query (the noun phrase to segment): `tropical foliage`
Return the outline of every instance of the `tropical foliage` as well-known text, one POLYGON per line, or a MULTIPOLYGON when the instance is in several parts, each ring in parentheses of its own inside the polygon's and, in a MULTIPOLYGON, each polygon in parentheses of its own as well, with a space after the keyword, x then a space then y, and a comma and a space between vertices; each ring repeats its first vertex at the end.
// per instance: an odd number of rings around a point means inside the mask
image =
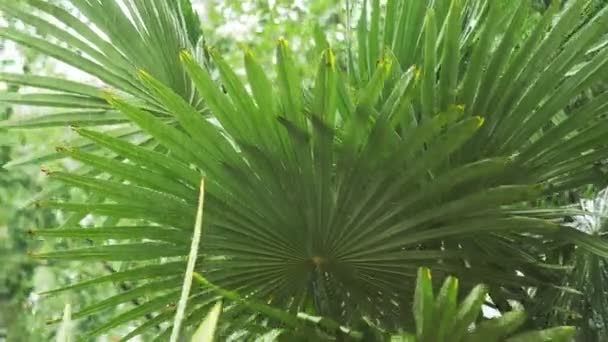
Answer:
POLYGON ((430 271, 422 267, 418 272, 418 276, 414 302, 413 312, 416 322, 416 332, 415 337, 404 336, 404 340, 417 341, 489 341, 570 341, 575 331, 573 327, 558 327, 540 331, 526 332, 513 334, 525 322, 525 314, 522 310, 507 312, 500 317, 488 320, 475 325, 477 317, 481 312, 488 290, 482 285, 475 286, 461 303, 457 303, 458 291, 458 280, 452 277, 446 278, 436 298, 433 293, 430 271))
MULTIPOLYGON (((305 336, 308 340, 335 340, 341 338, 348 340, 381 341, 431 341, 435 342, 450 341, 481 341, 485 342, 504 341, 510 342, 521 341, 570 341, 575 333, 574 327, 557 327, 538 331, 516 332, 526 320, 525 311, 517 310, 505 313, 500 317, 476 322, 482 311, 482 306, 486 299, 488 289, 483 285, 476 285, 462 301, 458 304, 458 279, 451 277, 446 278, 437 295, 433 295, 433 287, 430 270, 426 268, 419 268, 418 273, 412 311, 416 326, 414 334, 406 333, 392 334, 376 330, 369 326, 363 332, 341 327, 320 317, 312 317, 305 315, 297 316, 302 321, 314 322, 318 328, 326 333, 334 333, 329 338, 308 332, 305 336)), ((220 318, 221 302, 218 302, 209 313, 193 337, 193 341, 212 341, 220 318), (205 336, 196 334, 206 331, 205 336)), ((285 340, 293 341, 298 340, 297 336, 291 335, 287 336, 279 335, 285 340)), ((241 299, 229 294, 225 296, 232 299, 241 299)), ((304 328, 303 324, 299 327, 304 328)))
MULTIPOLYGON (((607 317, 606 308, 606 286, 608 286, 608 275, 605 270, 606 258, 581 250, 573 249, 567 252, 568 258, 572 260, 573 270, 564 276, 563 285, 578 289, 586 295, 581 298, 565 295, 561 293, 554 293, 555 297, 546 299, 554 301, 559 307, 569 308, 569 311, 558 311, 551 313, 555 316, 553 321, 563 321, 569 318, 581 327, 580 331, 582 340, 589 341, 600 340, 607 335, 605 317, 607 317)), ((604 189, 591 198, 584 198, 574 206, 584 210, 580 214, 572 216, 567 224, 592 236, 599 237, 605 236, 608 198, 608 190, 604 189)))
MULTIPOLYGON (((132 282, 130 290, 74 311, 73 320, 137 299, 139 303, 89 332, 91 337, 135 320, 138 326, 124 339, 161 327, 159 339, 167 339, 181 293, 189 294, 183 323, 188 328, 201 321, 219 297, 217 287, 293 316, 299 312, 322 317, 343 327, 367 323, 384 331, 401 331, 421 321, 409 311, 417 269, 427 265, 438 275, 458 275, 465 290, 486 282, 491 303, 502 312, 510 311, 514 302, 524 305, 536 326, 554 322, 552 310, 577 310, 573 307, 555 308, 542 300, 546 295, 577 296, 582 290, 560 285, 571 261, 566 254, 571 248, 598 257, 608 257, 608 245, 601 237, 588 235, 561 222, 570 210, 542 207, 543 199, 581 186, 605 184, 606 147, 601 138, 608 130, 605 118, 608 102, 605 91, 580 99, 603 80, 608 67, 606 40, 608 7, 589 14, 589 1, 571 0, 563 7, 556 3, 541 14, 533 14, 529 1, 499 2, 484 0, 362 2, 356 28, 347 27, 347 49, 337 55, 321 29, 314 36, 318 61, 314 78, 302 77, 301 66, 285 38, 277 41, 275 63, 260 63, 249 49, 243 53, 244 75, 237 74, 216 49, 206 44, 189 1, 69 1, 81 16, 41 0, 0 1, 0 9, 57 40, 59 45, 21 29, 3 28, 0 34, 95 76, 104 84, 100 87, 53 77, 1 73, 4 82, 40 88, 41 92, 0 95, 1 101, 53 108, 38 117, 5 122, 4 127, 26 128, 71 125, 80 138, 44 156, 10 163, 12 167, 67 157, 81 163, 74 172, 44 169, 56 183, 38 205, 73 213, 59 229, 36 229, 36 236, 81 239, 91 246, 41 252, 35 256, 46 259, 123 262, 122 270, 53 291, 80 290, 110 282, 132 282), (202 237, 194 267, 208 282, 189 291, 181 291, 197 209, 198 187, 203 177, 206 185, 202 237), (46 198, 77 187, 89 196, 82 202, 46 198), (89 213, 106 219, 99 227, 83 228, 78 223, 89 213)), ((243 326, 243 334, 254 333, 256 326, 283 328, 286 321, 243 310, 243 304, 223 307, 227 332, 243 326)))

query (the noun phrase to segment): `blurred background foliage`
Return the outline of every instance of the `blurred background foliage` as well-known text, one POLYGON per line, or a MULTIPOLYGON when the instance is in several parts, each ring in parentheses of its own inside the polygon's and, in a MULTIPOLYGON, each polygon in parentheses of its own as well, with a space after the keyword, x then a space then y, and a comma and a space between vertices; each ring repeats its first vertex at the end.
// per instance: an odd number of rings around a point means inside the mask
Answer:
MULTIPOLYGON (((52 226, 63 220, 53 211, 36 209, 33 205, 37 194, 45 188, 45 179, 38 167, 30 166, 10 172, 0 167, 0 259, 2 263, 0 275, 0 341, 47 341, 53 339, 54 329, 47 326, 46 321, 60 316, 65 303, 72 301, 92 302, 117 290, 109 286, 105 293, 86 292, 86 297, 43 298, 37 293, 69 283, 82 274, 91 273, 101 274, 116 271, 121 265, 100 264, 93 268, 88 263, 86 270, 76 263, 68 267, 35 260, 28 256, 28 250, 40 248, 41 242, 27 234, 29 229, 52 226)), ((347 13, 354 0, 228 0, 206 1, 194 1, 195 9, 199 14, 207 43, 220 51, 230 65, 236 66, 236 72, 243 75, 241 49, 251 49, 262 63, 272 60, 277 39, 283 36, 288 38, 297 58, 301 61, 317 60, 319 53, 313 49, 315 30, 323 31, 338 54, 348 43, 349 25, 354 26, 351 18, 356 18, 359 13, 347 13)), ((67 129, 44 130, 44 135, 0 129, 0 165, 27 156, 40 154, 45 148, 45 141, 67 140, 73 133, 67 129)), ((28 73, 32 70, 74 78, 86 77, 54 60, 43 58, 10 42, 0 40, 0 64, 3 71, 28 73)), ((577 205, 581 198, 590 197, 599 189, 589 189, 545 200, 554 206, 577 205)), ((5 106, 0 104, 0 121, 16 115, 27 116, 33 110, 18 106, 5 106)), ((594 0, 588 8, 588 13, 593 13, 606 4, 608 0, 594 0)), ((103 314, 79 321, 83 329, 99 320, 103 320, 103 314)), ((594 95, 592 91, 571 104, 571 109, 578 108, 594 95)), ((544 11, 552 0, 531 0, 538 11, 544 11)), ((579 264, 589 265, 591 256, 581 255, 579 264)), ((54 169, 64 168, 69 169, 72 165, 63 160, 54 169)), ((0 16, 1 25, 19 25, 4 19, 0 16)), ((83 196, 76 192, 63 194, 66 198, 83 196)), ((301 70, 309 76, 315 72, 312 66, 310 70, 301 70)), ((88 216, 82 224, 90 224, 92 219, 88 216)), ((577 274, 580 282, 586 274, 577 274)), ((105 336, 101 340, 112 340, 112 336, 105 336)), ((587 318, 591 324, 595 324, 592 316, 587 318)), ((575 223, 584 219, 572 218, 575 223)), ((4 89, 17 92, 17 88, 4 89)), ((592 261, 603 264, 604 260, 592 261)), ((112 316, 111 308, 106 314, 112 316)), ((47 0, 58 3, 62 0, 47 0)), ((315 63, 300 63, 311 66, 315 63)), ((593 305, 588 302, 580 305, 593 305)))
MULTIPOLYGON (((84 270, 75 265, 69 268, 56 266, 52 263, 42 263, 31 258, 28 251, 41 247, 42 243, 31 238, 27 231, 35 227, 46 227, 56 224, 61 218, 54 212, 37 208, 32 204, 37 194, 43 191, 45 184, 43 175, 37 167, 29 167, 9 171, 0 167, 0 260, 2 260, 2 272, 0 272, 0 340, 17 341, 45 341, 53 339, 54 329, 50 329, 45 322, 63 310, 64 301, 79 300, 83 298, 55 298, 44 301, 37 293, 69 283, 78 273, 102 271, 90 269, 84 270)), ((42 153, 47 139, 54 137, 61 139, 67 134, 64 129, 46 130, 44 135, 30 134, 18 131, 9 131, 0 129, 0 166, 20 157, 42 153)), ((34 69, 56 74, 68 74, 69 70, 62 70, 62 66, 53 61, 7 41, 0 41, 0 63, 3 71, 30 73, 34 69)), ((0 120, 7 120, 12 117, 29 115, 32 110, 24 107, 0 104, 0 120)), ((11 87, 5 90, 11 92, 20 91, 18 87, 11 87)), ((4 25, 18 25, 0 18, 4 25)), ((85 320, 82 325, 90 324, 85 320)))

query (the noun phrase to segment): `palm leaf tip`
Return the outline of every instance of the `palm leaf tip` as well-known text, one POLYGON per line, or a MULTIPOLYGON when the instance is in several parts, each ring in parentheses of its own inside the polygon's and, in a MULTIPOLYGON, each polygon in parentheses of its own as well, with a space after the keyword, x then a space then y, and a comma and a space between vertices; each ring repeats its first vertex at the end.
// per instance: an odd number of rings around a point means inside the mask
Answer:
POLYGON ((279 37, 277 40, 277 45, 282 49, 287 49, 289 48, 289 44, 288 40, 284 37, 279 37))
POLYGON ((193 57, 189 50, 181 50, 179 54, 179 59, 180 57, 181 62, 191 62, 193 61, 193 57))
POLYGON ((332 50, 333 49, 327 48, 324 52, 326 62, 327 66, 331 67, 333 71, 335 69, 335 65, 336 61, 335 62, 336 57, 332 50))
POLYGON ((110 90, 104 90, 101 95, 102 97, 110 106, 115 107, 115 105, 120 99, 115 93, 110 90))
POLYGON ((143 69, 139 69, 137 72, 138 76, 143 80, 150 80, 154 78, 147 72, 147 71, 143 69))

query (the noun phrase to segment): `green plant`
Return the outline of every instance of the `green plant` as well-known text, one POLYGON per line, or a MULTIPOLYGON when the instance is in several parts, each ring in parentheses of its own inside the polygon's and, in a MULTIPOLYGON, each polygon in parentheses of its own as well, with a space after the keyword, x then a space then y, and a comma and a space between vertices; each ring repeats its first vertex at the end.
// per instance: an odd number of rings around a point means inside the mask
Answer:
MULTIPOLYGON (((557 308, 565 308, 569 310, 552 310, 546 307, 543 312, 547 315, 546 320, 550 325, 559 322, 571 322, 579 326, 579 332, 578 336, 580 341, 595 341, 607 336, 606 325, 608 315, 606 297, 606 287, 608 283, 608 275, 605 271, 606 258, 594 254, 587 251, 574 248, 570 248, 561 254, 553 257, 567 259, 566 265, 573 268, 563 278, 562 285, 578 290, 580 294, 576 295, 567 292, 549 291, 543 291, 544 301, 555 303, 557 308)), ((582 198, 579 203, 571 207, 580 208, 581 212, 573 214, 567 224, 585 233, 600 239, 605 237, 608 191, 605 189, 596 193, 588 194, 589 198, 582 198)))
MULTIPOLYGON (((303 314, 291 318, 295 321, 300 320, 300 339, 290 331, 286 331, 279 335, 280 340, 291 341, 301 340, 314 341, 336 340, 353 341, 361 340, 371 342, 392 341, 390 342, 407 341, 411 342, 422 341, 440 342, 444 341, 463 342, 493 342, 504 341, 508 342, 539 341, 571 341, 575 331, 575 327, 556 327, 544 330, 524 332, 519 331, 527 316, 523 310, 514 310, 492 319, 481 319, 483 305, 487 300, 488 289, 483 285, 477 285, 459 302, 459 291, 458 278, 447 277, 436 296, 433 293, 433 287, 430 270, 426 268, 419 268, 412 310, 416 325, 414 333, 397 333, 378 330, 375 326, 365 325, 366 332, 356 331, 325 321, 320 317, 311 317, 303 314), (318 331, 305 329, 311 323, 318 327, 318 331), (323 329, 325 336, 316 333, 323 329)), ((213 341, 214 335, 219 326, 221 302, 218 302, 205 318, 197 332, 206 331, 206 336, 201 340, 196 340, 201 336, 196 334, 192 341, 213 341)), ((233 293, 227 293, 223 290, 218 290, 228 300, 244 300, 233 293)), ((246 304, 259 308, 260 304, 246 304)), ((203 285, 209 285, 203 280, 203 285)))
POLYGON ((414 301, 413 313, 416 321, 416 335, 402 335, 402 341, 455 341, 465 341, 469 342, 480 341, 505 341, 509 342, 522 341, 571 341, 575 331, 574 327, 558 327, 540 331, 516 333, 517 329, 523 324, 526 318, 525 312, 518 310, 507 312, 500 317, 487 320, 479 320, 483 305, 487 298, 488 290, 482 284, 473 288, 459 305, 458 301, 458 280, 452 277, 446 278, 436 297, 433 293, 430 270, 421 268, 418 272, 417 286, 414 301))
MULTIPOLYGON (((78 113, 48 115, 7 126, 27 127, 72 124, 83 140, 43 158, 69 157, 83 164, 77 173, 46 170, 53 180, 91 194, 82 204, 42 199, 39 206, 77 213, 60 228, 35 230, 38 236, 87 239, 96 242, 93 246, 38 254, 39 258, 118 261, 128 263, 126 269, 52 292, 81 289, 111 281, 135 281, 135 288, 75 312, 74 320, 140 297, 147 300, 97 327, 89 335, 99 334, 131 321, 143 319, 128 338, 162 325, 161 339, 169 336, 172 328, 162 324, 173 318, 191 239, 200 177, 206 177, 205 231, 195 269, 215 284, 289 313, 302 312, 348 325, 367 319, 386 331, 414 325, 408 308, 417 268, 426 264, 437 273, 458 275, 467 291, 480 281, 488 284, 491 299, 501 311, 509 311, 513 299, 530 308, 541 304, 530 288, 556 288, 563 272, 545 262, 549 253, 568 243, 599 256, 608 256, 606 242, 560 224, 562 210, 533 207, 535 201, 559 192, 605 181, 605 172, 596 162, 605 159, 607 151, 599 137, 606 133, 606 94, 601 94, 565 118, 562 111, 574 97, 601 80, 608 66, 608 48, 599 45, 608 20, 606 7, 581 25, 582 0, 572 2, 562 10, 555 5, 541 16, 528 17, 529 2, 459 1, 389 1, 384 9, 378 0, 364 3, 355 38, 343 59, 334 55, 322 33, 316 36, 317 48, 323 51, 314 80, 303 80, 286 39, 278 40, 273 74, 248 51, 244 52, 245 79, 240 78, 213 48, 194 44, 189 28, 195 23, 184 0, 179 7, 164 1, 126 1, 129 12, 143 22, 129 20, 115 1, 94 2, 70 1, 106 34, 107 40, 84 28, 81 20, 39 0, 26 0, 27 4, 61 20, 81 35, 33 17, 12 1, 2 0, 0 8, 34 26, 51 30, 58 39, 84 52, 83 56, 10 29, 0 30, 0 34, 93 73, 112 87, 108 90, 52 79, 3 74, 4 81, 60 91, 49 95, 4 96, 4 101, 70 108, 78 113), (107 217, 105 226, 84 229, 77 224, 87 213, 107 217), (111 131, 90 130, 83 125, 131 123, 111 131)), ((200 321, 219 296, 207 288, 191 292, 184 322, 187 328, 200 321)), ((224 307, 224 312, 233 314, 232 324, 265 318, 240 314, 241 306, 224 307)), ((266 324, 280 327, 283 323, 272 320, 266 324)))

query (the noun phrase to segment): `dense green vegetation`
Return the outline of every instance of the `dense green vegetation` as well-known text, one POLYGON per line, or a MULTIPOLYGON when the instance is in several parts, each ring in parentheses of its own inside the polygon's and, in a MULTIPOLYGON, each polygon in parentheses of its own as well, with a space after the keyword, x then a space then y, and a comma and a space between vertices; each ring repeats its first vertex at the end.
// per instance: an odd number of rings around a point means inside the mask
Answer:
MULTIPOLYGON (((571 205, 573 196, 586 196, 606 186, 606 144, 608 100, 604 80, 608 70, 608 7, 601 1, 571 0, 546 7, 526 1, 455 0, 347 2, 347 8, 311 1, 309 11, 326 15, 290 40, 296 21, 274 21, 281 13, 260 6, 261 33, 239 53, 233 40, 213 33, 214 12, 203 23, 188 0, 69 1, 69 8, 44 0, 0 1, 0 10, 21 24, 0 28, 0 36, 94 76, 100 85, 53 75, 1 72, 0 79, 10 86, 0 96, 4 104, 39 107, 35 116, 5 119, 1 128, 39 132, 71 126, 73 139, 38 142, 54 150, 9 161, 11 151, 5 150, 3 178, 31 165, 42 166, 50 181, 27 214, 31 236, 34 259, 89 269, 70 283, 45 294, 97 293, 71 302, 71 320, 89 319, 76 334, 86 340, 122 327, 125 339, 140 335, 165 341, 191 335, 204 318, 219 339, 339 340, 508 341, 567 340, 574 332, 579 340, 596 341, 608 337, 604 264, 608 251, 602 227, 591 231, 577 224, 586 213, 571 205), (437 286, 448 276, 459 277, 462 290, 471 293, 457 309, 458 284, 448 277, 435 300, 428 269, 432 269, 437 286), (487 320, 478 314, 482 304, 502 314, 498 320, 487 320), (527 330, 550 329, 506 339, 521 327, 527 330)), ((25 249, 23 228, 10 233, 22 254, 25 249)), ((30 278, 33 260, 16 263, 30 278)))

